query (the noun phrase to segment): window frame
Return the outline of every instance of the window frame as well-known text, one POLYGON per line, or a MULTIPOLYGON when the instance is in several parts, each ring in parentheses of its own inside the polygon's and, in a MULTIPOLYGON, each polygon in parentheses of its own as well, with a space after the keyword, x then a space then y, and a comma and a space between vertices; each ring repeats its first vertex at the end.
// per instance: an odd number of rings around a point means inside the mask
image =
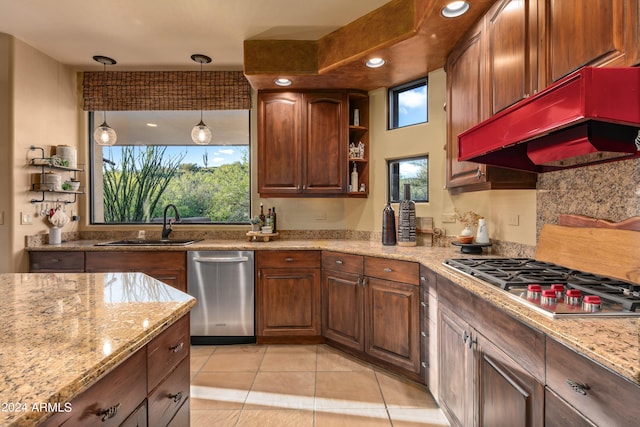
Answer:
POLYGON ((426 123, 429 121, 428 101, 428 77, 427 76, 396 86, 392 87, 388 89, 388 130, 400 129, 406 127, 426 123), (425 102, 426 114, 425 121, 408 124, 400 126, 399 123, 399 103, 398 99, 400 94, 418 88, 424 86, 426 92, 425 96, 426 96, 425 102))
MULTIPOLYGON (((94 226, 142 225, 156 224, 156 222, 114 222, 96 221, 94 210, 94 198, 96 197, 95 184, 96 175, 92 169, 95 166, 93 161, 95 157, 96 144, 93 137, 93 132, 98 123, 101 123, 100 115, 103 111, 96 111, 90 110, 85 112, 87 113, 89 154, 88 164, 86 170, 88 187, 86 191, 89 197, 88 211, 89 225, 94 226)), ((187 217, 185 224, 200 226, 235 226, 248 224, 252 214, 253 187, 252 182, 252 155, 251 151, 252 145, 251 125, 252 117, 252 110, 246 110, 248 122, 247 125, 248 138, 247 151, 247 158, 249 174, 248 179, 248 195, 249 209, 248 213, 249 217, 246 222, 242 221, 240 222, 220 221, 203 222, 189 221, 187 217)), ((224 145, 209 144, 210 147, 223 147, 224 145)))
POLYGON ((425 193, 426 191, 426 199, 415 199, 415 195, 412 191, 412 200, 416 203, 429 203, 429 154, 423 154, 407 157, 397 158, 391 159, 387 159, 387 201, 390 203, 398 203, 402 201, 404 196, 402 193, 403 189, 399 186, 399 166, 401 162, 424 159, 427 163, 426 169, 427 169, 427 178, 425 193), (391 171, 392 164, 397 164, 397 170, 393 172, 391 171), (391 185, 397 182, 397 192, 391 185), (397 199, 393 198, 397 193, 397 199))

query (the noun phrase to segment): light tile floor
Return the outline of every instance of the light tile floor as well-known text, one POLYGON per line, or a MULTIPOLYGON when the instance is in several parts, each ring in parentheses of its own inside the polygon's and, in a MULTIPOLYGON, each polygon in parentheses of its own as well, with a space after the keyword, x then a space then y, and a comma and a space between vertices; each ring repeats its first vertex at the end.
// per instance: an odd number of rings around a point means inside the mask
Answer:
POLYGON ((288 346, 284 345, 238 345, 234 346, 191 346, 191 427, 243 427, 247 426, 274 427, 286 426, 299 427, 365 427, 421 427, 449 426, 427 388, 356 359, 325 345, 288 346))

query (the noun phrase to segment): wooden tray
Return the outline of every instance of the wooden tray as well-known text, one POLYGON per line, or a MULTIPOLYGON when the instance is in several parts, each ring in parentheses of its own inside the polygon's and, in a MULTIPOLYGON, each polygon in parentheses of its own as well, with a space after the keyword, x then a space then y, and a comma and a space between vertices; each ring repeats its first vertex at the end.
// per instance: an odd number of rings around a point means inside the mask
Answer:
POLYGON ((261 240, 267 243, 270 239, 274 238, 280 234, 278 232, 272 233, 263 233, 259 231, 250 231, 246 233, 246 237, 247 236, 249 241, 257 241, 261 240))

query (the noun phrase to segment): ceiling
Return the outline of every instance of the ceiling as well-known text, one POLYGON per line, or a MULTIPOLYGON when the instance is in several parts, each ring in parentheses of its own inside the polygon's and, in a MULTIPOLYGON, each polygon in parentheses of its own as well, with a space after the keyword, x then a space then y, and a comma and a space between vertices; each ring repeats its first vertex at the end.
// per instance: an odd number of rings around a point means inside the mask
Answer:
POLYGON ((0 0, 0 32, 12 35, 60 62, 81 70, 98 69, 103 67, 92 60, 93 55, 103 55, 115 58, 119 64, 109 69, 175 69, 200 67, 190 60, 191 54, 200 53, 213 57, 213 62, 207 69, 243 70, 243 41, 250 39, 273 39, 316 40, 385 4, 388 0, 136 0, 0 0))
POLYGON ((467 0, 471 5, 469 12, 456 19, 444 19, 439 12, 449 0, 130 0, 0 0, 0 32, 12 35, 60 62, 78 70, 101 70, 102 66, 91 59, 95 54, 113 57, 118 63, 109 70, 175 70, 200 68, 189 57, 196 52, 213 57, 213 63, 206 66, 206 70, 243 70, 254 89, 275 89, 275 77, 288 77, 295 82, 292 88, 345 88, 369 90, 397 85, 423 76, 435 69, 443 67, 446 57, 465 32, 488 8, 495 0, 467 0), (364 67, 365 60, 372 56, 383 56, 388 62, 383 68, 373 70, 364 67))

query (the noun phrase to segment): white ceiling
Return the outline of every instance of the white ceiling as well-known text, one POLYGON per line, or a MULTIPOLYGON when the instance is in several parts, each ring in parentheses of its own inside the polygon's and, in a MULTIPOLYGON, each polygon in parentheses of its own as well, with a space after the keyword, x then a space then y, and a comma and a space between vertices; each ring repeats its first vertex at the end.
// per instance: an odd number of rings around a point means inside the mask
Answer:
POLYGON ((213 62, 207 69, 241 70, 243 61, 243 41, 249 39, 302 39, 315 40, 385 4, 387 0, 0 0, 0 32, 12 35, 60 62, 82 70, 101 69, 101 65, 92 60, 93 55, 104 55, 114 58, 119 64, 109 69, 175 69, 200 67, 189 59, 192 53, 201 53, 213 57, 213 62))

